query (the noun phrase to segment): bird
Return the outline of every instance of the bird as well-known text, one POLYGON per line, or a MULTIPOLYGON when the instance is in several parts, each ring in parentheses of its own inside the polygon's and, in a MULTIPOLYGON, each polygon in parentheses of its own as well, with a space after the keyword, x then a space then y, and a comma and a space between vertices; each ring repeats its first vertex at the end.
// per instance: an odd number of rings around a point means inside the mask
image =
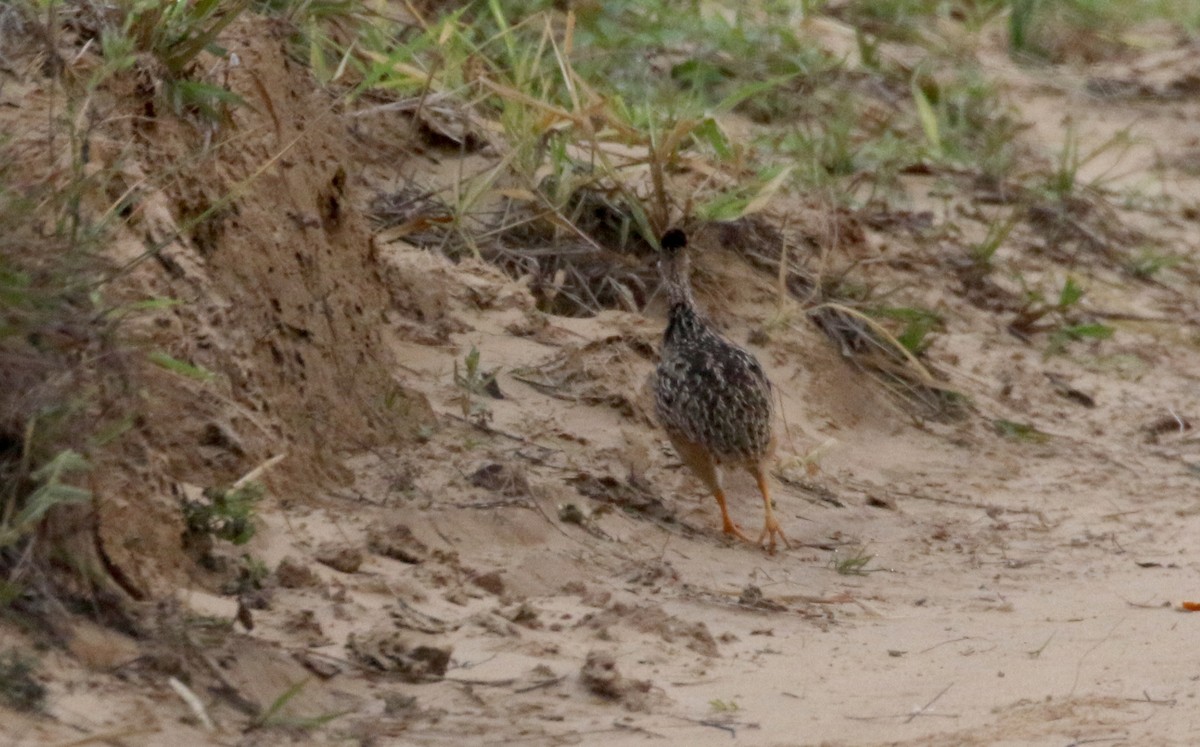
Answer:
POLYGON ((669 297, 670 308, 654 379, 655 410, 659 421, 683 463, 701 480, 716 500, 721 511, 724 533, 761 546, 765 539, 767 551, 774 552, 777 538, 790 547, 774 512, 766 471, 774 449, 772 385, 756 356, 718 333, 693 298, 689 275, 690 266, 687 233, 674 227, 661 235, 659 269, 669 297), (755 478, 764 503, 765 521, 757 541, 751 540, 731 518, 719 471, 724 467, 743 468, 755 478))

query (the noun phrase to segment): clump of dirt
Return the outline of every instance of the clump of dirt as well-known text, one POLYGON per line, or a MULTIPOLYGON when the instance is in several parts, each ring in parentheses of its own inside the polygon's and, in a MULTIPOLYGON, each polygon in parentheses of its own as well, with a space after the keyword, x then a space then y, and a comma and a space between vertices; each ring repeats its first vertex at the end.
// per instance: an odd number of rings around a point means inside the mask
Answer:
POLYGON ((634 607, 618 602, 599 612, 587 614, 579 623, 597 631, 603 639, 611 636, 609 629, 619 623, 644 633, 656 634, 666 643, 681 641, 687 649, 708 657, 720 656, 717 642, 703 621, 686 622, 667 614, 660 606, 652 605, 634 607))
POLYGON ((373 553, 409 564, 421 564, 429 554, 428 548, 425 544, 415 537, 412 531, 406 524, 396 523, 386 527, 372 526, 368 531, 367 541, 369 550, 373 553))
POLYGON ((586 472, 573 477, 568 480, 580 494, 604 504, 644 516, 658 522, 671 524, 678 523, 678 517, 649 487, 636 478, 619 479, 610 475, 598 476, 586 472))
POLYGON ((580 681, 587 691, 604 699, 621 703, 628 709, 634 711, 645 711, 650 709, 653 685, 650 681, 627 678, 618 671, 615 657, 611 653, 602 651, 593 651, 588 653, 585 662, 580 671, 580 681))
POLYGON ((445 675, 452 651, 449 647, 439 646, 413 642, 410 637, 391 630, 379 630, 351 636, 346 647, 356 660, 376 670, 392 674, 406 682, 426 682, 439 679, 445 675))

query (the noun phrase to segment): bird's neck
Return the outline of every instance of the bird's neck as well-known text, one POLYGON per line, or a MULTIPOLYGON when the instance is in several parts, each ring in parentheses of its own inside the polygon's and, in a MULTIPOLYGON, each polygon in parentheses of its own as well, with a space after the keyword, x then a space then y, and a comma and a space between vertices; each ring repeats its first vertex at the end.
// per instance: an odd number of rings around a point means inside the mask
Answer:
POLYGON ((690 279, 690 264, 685 254, 673 258, 665 263, 663 267, 663 274, 666 281, 671 307, 674 308, 682 304, 695 311, 697 307, 692 293, 690 279))
POLYGON ((667 327, 664 331, 664 341, 668 344, 677 344, 687 340, 691 340, 705 335, 706 321, 701 312, 689 301, 673 302, 670 308, 667 327))

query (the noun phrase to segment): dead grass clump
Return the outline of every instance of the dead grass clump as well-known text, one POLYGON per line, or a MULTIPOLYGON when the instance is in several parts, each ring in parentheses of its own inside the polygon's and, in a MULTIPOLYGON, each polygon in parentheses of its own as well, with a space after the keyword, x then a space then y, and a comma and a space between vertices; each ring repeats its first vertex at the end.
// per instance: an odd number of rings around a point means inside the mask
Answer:
POLYGON ((514 277, 529 276, 531 280, 529 287, 541 311, 562 316, 592 316, 604 309, 617 308, 629 311, 640 311, 658 286, 656 269, 628 256, 593 243, 574 241, 533 245, 497 241, 481 250, 481 255, 514 277))
POLYGON ((924 346, 914 348, 908 338, 909 326, 897 335, 890 331, 871 315, 880 313, 879 308, 867 313, 839 303, 829 302, 816 307, 809 312, 810 318, 826 336, 838 346, 844 358, 858 368, 879 380, 888 392, 917 415, 940 420, 952 420, 964 416, 968 409, 968 400, 946 383, 947 376, 920 359, 924 346))
POLYGON ((730 247, 753 266, 778 279, 781 288, 807 308, 807 316, 853 365, 882 381, 890 393, 925 417, 954 418, 963 415, 965 401, 944 383, 945 377, 921 360, 938 320, 931 314, 915 308, 880 308, 869 298, 851 298, 841 289, 843 284, 821 277, 810 268, 812 257, 823 247, 831 246, 844 252, 847 247, 861 246, 866 238, 860 219, 847 211, 835 208, 822 218, 829 226, 822 235, 808 225, 797 240, 764 216, 752 215, 731 222, 712 224, 722 245, 730 247))
POLYGON ((1080 264, 1091 265, 1098 257, 1111 267, 1120 268, 1129 263, 1125 247, 1138 246, 1145 242, 1145 236, 1124 223, 1108 202, 1098 195, 1084 194, 1065 196, 1060 199, 1035 202, 1028 207, 1025 219, 1039 237, 1039 251, 1051 259, 1069 266, 1080 264))
POLYGON ((454 220, 449 206, 433 191, 424 190, 412 183, 392 192, 376 194, 368 208, 368 216, 383 234, 379 237, 384 241, 401 240, 422 248, 439 248, 446 252, 452 237, 449 224, 454 220))
POLYGON ((605 309, 642 310, 657 290, 660 282, 654 260, 654 249, 636 229, 632 212, 614 191, 585 186, 571 191, 562 210, 554 209, 548 195, 532 207, 512 200, 494 221, 469 230, 455 224, 452 208, 436 193, 408 186, 392 193, 377 195, 370 205, 370 216, 382 230, 378 238, 383 241, 402 240, 417 246, 441 252, 452 259, 477 256, 497 266, 512 278, 526 278, 539 310, 561 316, 592 316, 605 309))

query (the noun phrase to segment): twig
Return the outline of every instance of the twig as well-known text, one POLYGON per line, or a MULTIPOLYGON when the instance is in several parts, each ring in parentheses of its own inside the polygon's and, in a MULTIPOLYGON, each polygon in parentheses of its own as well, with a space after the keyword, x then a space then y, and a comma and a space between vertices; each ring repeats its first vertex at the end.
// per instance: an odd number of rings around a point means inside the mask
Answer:
POLYGON ((110 744, 120 743, 125 738, 149 734, 160 733, 162 729, 156 728, 135 728, 96 733, 79 739, 57 744, 53 747, 80 747, 99 742, 104 742, 110 744))
POLYGON ((481 425, 467 418, 451 413, 440 413, 444 416, 470 426, 490 435, 495 435, 500 436, 528 445, 538 448, 551 453, 560 452, 561 450, 545 446, 522 436, 501 430, 488 425, 481 425))
POLYGON ((514 689, 513 693, 525 693, 540 689, 551 687, 561 682, 565 679, 565 675, 549 678, 529 685, 514 689))
POLYGON ((666 738, 665 735, 654 732, 642 727, 632 724, 626 724, 619 721, 614 721, 613 725, 616 729, 625 730, 640 734, 654 738, 662 739, 666 738))
POLYGON ((958 638, 944 641, 917 652, 919 654, 926 653, 942 646, 971 639, 971 636, 963 636, 958 638))
POLYGON ((922 715, 952 687, 954 683, 951 682, 929 701, 925 705, 909 714, 904 723, 911 723, 917 716, 922 715))
POLYGON ((1040 657, 1040 656, 1056 635, 1057 631, 1053 631, 1042 645, 1036 649, 1026 652, 1029 657, 1035 659, 1040 657))
POLYGON ((1153 609, 1160 610, 1166 608, 1170 607, 1160 602, 1156 603, 1138 603, 1122 597, 1128 606, 1140 609, 1153 609))
POLYGON ((281 453, 269 458, 248 472, 236 481, 232 486, 235 490, 242 487, 248 483, 256 480, 265 472, 287 457, 287 453, 281 453))
POLYGON ((1115 320, 1173 324, 1182 326, 1198 324, 1196 319, 1187 317, 1172 317, 1160 315, 1149 315, 1112 310, 1087 307, 1086 312, 1095 316, 1115 320))
POLYGON ((1152 704, 1153 705, 1175 706, 1179 702, 1175 698, 1155 700, 1150 697, 1147 691, 1143 690, 1143 699, 1126 698, 1127 702, 1152 704))
POLYGON ((169 685, 189 707, 205 729, 210 732, 216 731, 216 727, 207 713, 205 706, 197 695, 173 675, 167 681, 169 685))
POLYGON ((1076 667, 1075 676, 1072 687, 1067 695, 1073 696, 1077 687, 1081 672, 1082 666, 1086 658, 1108 640, 1115 631, 1117 627, 1124 622, 1124 618, 1120 618, 1113 626, 1103 638, 1098 641, 1081 656, 1077 663, 1076 667))
POLYGON ((494 680, 488 680, 465 678, 442 677, 443 681, 466 685, 477 686, 504 687, 510 686, 516 682, 516 678, 509 678, 494 680))
POLYGON ((736 738, 737 732, 735 728, 729 725, 714 721, 708 720, 697 720, 693 722, 703 726, 717 729, 728 732, 732 737, 736 738))
POLYGON ((257 703, 243 695, 239 689, 234 685, 208 653, 203 650, 188 635, 187 642, 193 654, 206 666, 210 673, 219 683, 220 688, 209 688, 225 698, 228 703, 246 715, 256 717, 261 709, 257 703))

